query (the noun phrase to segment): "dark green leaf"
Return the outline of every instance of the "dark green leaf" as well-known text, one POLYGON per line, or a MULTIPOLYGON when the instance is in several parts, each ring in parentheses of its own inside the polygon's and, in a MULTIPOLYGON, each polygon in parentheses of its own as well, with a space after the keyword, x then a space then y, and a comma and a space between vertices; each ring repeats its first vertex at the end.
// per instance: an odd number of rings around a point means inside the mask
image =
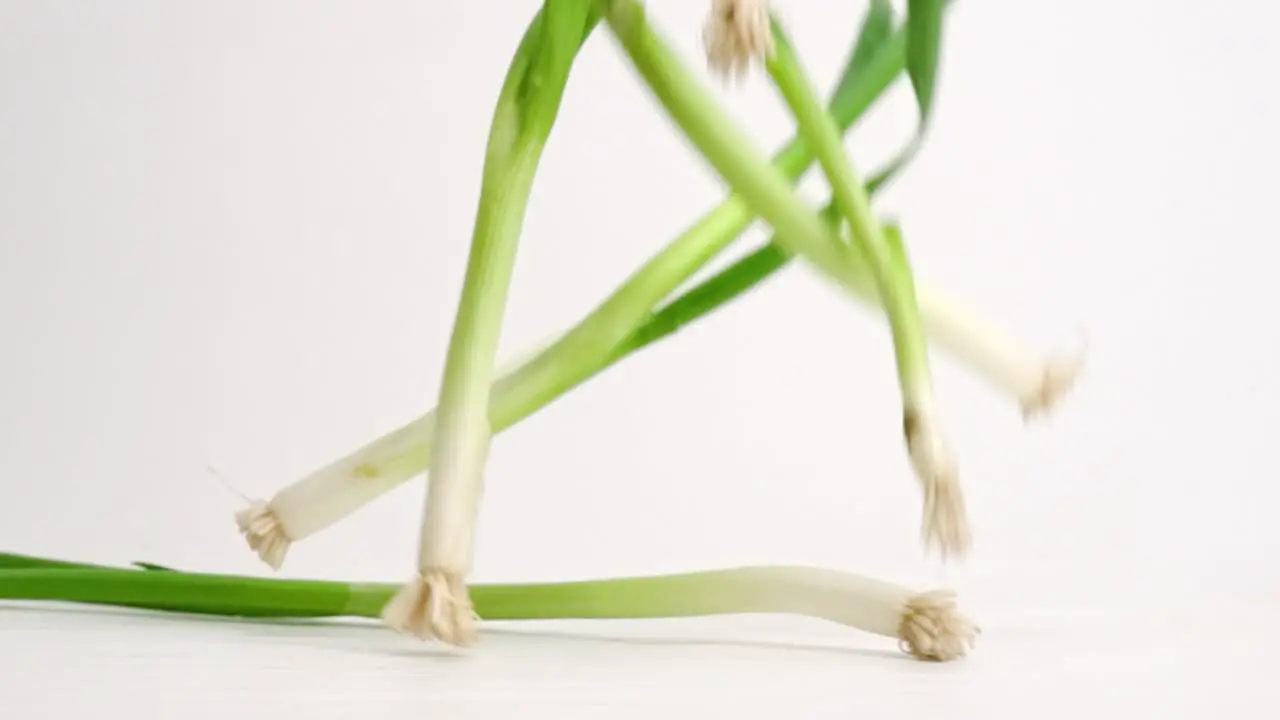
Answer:
POLYGON ((879 51, 881 47, 893 34, 895 15, 890 0, 871 0, 870 8, 865 16, 851 56, 846 65, 844 82, 848 82, 848 78, 858 75, 869 62, 879 51))
POLYGON ((928 123, 932 109, 938 72, 944 7, 947 0, 908 0, 908 12, 906 21, 907 41, 907 70, 913 87, 920 113, 921 134, 928 123))
POLYGON ((919 116, 917 129, 908 145, 874 177, 868 182, 869 186, 879 187, 901 171, 911 161, 922 146, 930 119, 938 72, 939 53, 942 23, 942 14, 951 0, 910 0, 905 31, 907 36, 906 65, 917 102, 919 116))
POLYGON ((75 569, 89 567, 81 564, 46 558, 16 554, 0 553, 0 570, 51 569, 75 569))
POLYGON ((172 568, 160 565, 142 561, 138 561, 131 564, 132 565, 143 570, 149 571, 172 572, 178 572, 172 568))

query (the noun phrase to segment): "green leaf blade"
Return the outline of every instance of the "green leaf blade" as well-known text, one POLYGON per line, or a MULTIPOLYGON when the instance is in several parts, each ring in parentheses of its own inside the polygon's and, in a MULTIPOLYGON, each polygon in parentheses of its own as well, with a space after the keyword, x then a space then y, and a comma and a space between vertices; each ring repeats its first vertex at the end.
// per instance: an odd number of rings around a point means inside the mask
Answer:
POLYGON ((938 74, 944 9, 947 0, 908 0, 908 13, 906 22, 907 46, 907 69, 919 108, 922 131, 927 125, 932 112, 938 74))
POLYGON ((851 82, 853 77, 858 76, 892 36, 896 17, 890 0, 872 0, 864 19, 852 53, 846 67, 842 83, 851 82))

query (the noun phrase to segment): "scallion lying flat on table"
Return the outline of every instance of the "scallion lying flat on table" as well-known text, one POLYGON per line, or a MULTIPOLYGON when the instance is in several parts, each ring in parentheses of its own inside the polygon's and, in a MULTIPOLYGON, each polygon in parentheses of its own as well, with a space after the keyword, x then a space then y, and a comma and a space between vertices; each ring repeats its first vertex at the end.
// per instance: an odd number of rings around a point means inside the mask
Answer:
MULTIPOLYGON (((786 614, 808 616, 898 640, 903 651, 921 660, 948 661, 964 657, 976 639, 978 628, 957 611, 953 594, 943 591, 916 593, 906 588, 847 573, 804 567, 746 567, 723 570, 656 576, 539 584, 474 585, 469 590, 476 614, 484 620, 611 619, 649 619, 738 614, 786 614)), ((393 584, 269 579, 160 570, 117 569, 16 555, 0 555, 0 600, 59 601, 224 616, 267 618, 377 617, 400 588, 393 584)))
MULTIPOLYGON (((793 255, 778 238, 673 300, 666 299, 750 226, 757 214, 752 204, 735 193, 646 263, 586 319, 532 359, 495 381, 490 399, 489 420, 494 433, 509 428, 633 352, 665 338, 744 293, 789 263, 793 255)), ((257 502, 237 515, 237 522, 252 548, 273 568, 280 568, 290 544, 324 530, 400 484, 428 469, 436 452, 433 437, 438 415, 435 410, 341 457, 278 492, 269 502, 257 502)), ((950 295, 917 280, 915 294, 926 337, 1013 398, 1027 418, 1048 408, 1070 388, 1079 367, 1077 358, 1043 358, 950 295)), ((907 66, 907 28, 892 29, 892 13, 884 3, 874 1, 828 109, 837 127, 844 132, 878 99, 907 66)), ((814 162, 811 147, 797 137, 775 155, 773 165, 792 183, 814 162)), ((858 298, 872 305, 878 300, 873 279, 864 271, 853 277, 858 298)), ((898 162, 866 184, 870 194, 904 164, 898 162)))

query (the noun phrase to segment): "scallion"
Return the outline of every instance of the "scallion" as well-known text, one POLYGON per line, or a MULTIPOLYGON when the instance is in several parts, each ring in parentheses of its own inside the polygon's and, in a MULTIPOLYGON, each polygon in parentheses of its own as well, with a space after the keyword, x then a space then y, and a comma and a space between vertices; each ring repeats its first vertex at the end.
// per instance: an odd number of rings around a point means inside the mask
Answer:
MULTIPOLYGON (((676 298, 666 298, 747 229, 757 215, 743 197, 735 194, 700 220, 637 271, 595 311, 546 350, 497 381, 492 388, 489 417, 494 433, 512 426, 611 365, 721 307, 787 265, 793 256, 777 239, 676 298)), ((237 514, 236 521, 251 548, 271 567, 279 569, 291 544, 321 531, 428 468, 434 451, 435 410, 337 459, 281 490, 268 502, 256 502, 237 514)), ((1027 416, 1046 408, 1069 388, 1079 364, 1067 360, 1045 359, 990 322, 940 290, 918 283, 916 294, 926 336, 1018 402, 1027 416)), ((886 13, 874 4, 830 104, 831 116, 842 131, 847 130, 902 72, 905 64, 905 32, 886 32, 886 13)), ((797 137, 774 157, 775 166, 791 181, 798 179, 814 159, 810 148, 797 137)), ((866 272, 859 272, 853 289, 869 304, 878 300, 873 281, 866 272)), ((874 192, 890 173, 868 183, 868 192, 874 192)))
MULTIPOLYGON (((472 585, 469 590, 476 614, 484 621, 592 619, 649 619, 748 614, 787 614, 816 618, 896 640, 903 651, 920 660, 947 661, 963 658, 977 639, 978 627, 958 611, 954 593, 946 591, 915 592, 908 588, 850 573, 810 567, 762 566, 654 576, 537 584, 472 585)), ((0 556, 0 600, 58 601, 210 615, 264 618, 380 617, 387 602, 402 589, 393 584, 271 579, 158 570, 126 570, 16 556, 0 556)))
POLYGON ((902 403, 902 427, 911 462, 925 495, 922 534, 926 544, 938 547, 944 555, 963 556, 972 542, 955 460, 942 431, 935 405, 928 354, 907 254, 896 231, 890 235, 873 214, 869 198, 843 146, 839 129, 819 102, 817 94, 780 23, 774 22, 775 50, 767 62, 769 74, 795 116, 802 136, 814 150, 832 189, 835 202, 852 232, 853 248, 866 262, 890 325, 896 357, 902 403))
POLYGON ((779 241, 844 288, 865 297, 870 289, 885 305, 894 334, 904 408, 903 426, 913 466, 925 489, 925 515, 922 532, 926 542, 937 545, 944 555, 963 555, 968 549, 970 537, 954 461, 941 433, 934 408, 928 365, 910 274, 901 253, 892 256, 861 185, 857 182, 841 146, 838 130, 814 98, 793 56, 780 44, 768 67, 799 119, 802 133, 813 146, 832 180, 837 206, 849 221, 857 245, 843 244, 795 194, 782 175, 769 165, 728 115, 697 82, 647 18, 644 8, 633 0, 608 0, 605 19, 635 68, 679 128, 727 183, 749 200, 778 232, 779 241), (870 269, 858 261, 858 253, 870 261, 870 269))
POLYGON ((763 0, 713 0, 703 37, 709 68, 724 79, 739 79, 753 63, 762 63, 797 121, 798 136, 769 162, 654 28, 638 0, 544 0, 512 60, 493 114, 471 246, 435 410, 238 513, 237 523, 253 549, 272 567, 280 568, 291 543, 318 532, 420 472, 428 473, 415 576, 405 585, 269 579, 181 572, 143 562, 128 570, 0 554, 0 599, 28 599, 102 604, 172 612, 275 618, 343 616, 377 618, 399 632, 465 647, 477 641, 476 620, 659 618, 778 612, 819 618, 898 640, 903 650, 920 659, 951 660, 965 656, 979 632, 947 591, 916 591, 851 573, 795 566, 759 566, 645 577, 512 585, 469 585, 490 439, 623 358, 722 306, 799 257, 844 291, 886 314, 895 353, 905 446, 924 492, 922 535, 947 556, 966 553, 970 535, 956 466, 936 412, 928 341, 937 344, 1018 401, 1026 419, 1045 410, 1071 386, 1080 360, 1045 360, 953 300, 917 282, 898 226, 877 219, 869 198, 918 153, 931 117, 946 0, 909 0, 906 28, 894 30, 895 14, 888 0, 873 0, 830 106, 822 106, 790 42, 763 0), (494 364, 526 209, 577 53, 598 23, 605 22, 628 61, 677 128, 733 191, 728 199, 643 265, 583 321, 498 378, 494 364), (868 182, 858 177, 841 136, 905 68, 916 97, 920 125, 907 148, 868 182), (676 291, 759 218, 776 230, 770 243, 673 300, 676 291), (820 212, 801 199, 793 188, 816 157, 832 189, 832 201, 820 212))
POLYGON ((596 21, 589 0, 547 0, 537 22, 517 51, 497 103, 486 153, 480 202, 464 284, 446 360, 434 433, 435 456, 429 468, 428 487, 419 543, 418 574, 388 601, 381 615, 390 627, 423 639, 435 638, 458 647, 474 642, 473 612, 466 584, 471 568, 476 523, 483 493, 485 468, 491 434, 489 411, 492 375, 508 290, 526 208, 543 149, 551 133, 575 55, 596 21))

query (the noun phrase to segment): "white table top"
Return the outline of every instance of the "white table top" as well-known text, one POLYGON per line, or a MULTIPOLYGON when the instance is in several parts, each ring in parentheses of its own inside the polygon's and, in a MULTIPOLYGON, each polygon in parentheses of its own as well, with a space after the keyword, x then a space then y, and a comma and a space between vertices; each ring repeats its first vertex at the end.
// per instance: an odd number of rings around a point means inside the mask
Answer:
POLYGON ((942 665, 914 662, 897 653, 890 642, 808 620, 771 617, 716 618, 693 621, 529 624, 490 626, 477 650, 463 657, 393 635, 379 627, 346 623, 276 624, 169 616, 57 605, 0 604, 0 693, 7 716, 18 720, 85 717, 178 718, 381 718, 399 710, 405 717, 456 718, 702 717, 715 713, 778 718, 991 718, 995 717, 1076 718, 1095 711, 1133 718, 1275 718, 1277 660, 1272 652, 1280 630, 1274 607, 1255 599, 1230 608, 1128 610, 1059 615, 1053 622, 989 618, 976 652, 963 662, 942 665))

